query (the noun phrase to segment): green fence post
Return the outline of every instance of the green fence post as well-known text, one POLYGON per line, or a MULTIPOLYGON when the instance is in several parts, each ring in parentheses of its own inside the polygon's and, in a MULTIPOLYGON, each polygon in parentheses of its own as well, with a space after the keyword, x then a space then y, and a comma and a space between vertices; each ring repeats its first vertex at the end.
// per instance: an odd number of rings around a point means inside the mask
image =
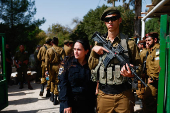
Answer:
POLYGON ((0 80, 0 110, 8 106, 8 91, 7 84, 6 75, 7 77, 6 72, 6 66, 5 62, 6 64, 5 60, 6 62, 5 51, 5 45, 6 47, 5 42, 5 34, 4 33, 0 33, 0 36, 2 40, 2 53, 1 51, 3 63, 2 66, 3 64, 2 74, 3 78, 4 79, 0 80))
POLYGON ((168 69, 167 80, 167 84, 166 89, 167 87, 166 101, 166 113, 170 113, 170 69, 169 71, 170 65, 170 57, 169 59, 170 55, 169 57, 170 53, 170 16, 168 16, 167 19, 168 22, 167 27, 168 31, 167 29, 167 37, 166 37, 168 45, 167 43, 168 55, 167 61, 168 63, 167 71, 168 69))
POLYGON ((163 113, 167 111, 165 111, 166 109, 166 105, 167 101, 166 100, 167 94, 167 90, 168 88, 167 89, 168 69, 168 50, 167 46, 169 45, 167 41, 168 41, 167 36, 168 26, 167 28, 168 23, 167 18, 168 20, 168 15, 161 15, 160 26, 160 68, 161 68, 159 76, 158 87, 158 102, 157 113, 163 113))

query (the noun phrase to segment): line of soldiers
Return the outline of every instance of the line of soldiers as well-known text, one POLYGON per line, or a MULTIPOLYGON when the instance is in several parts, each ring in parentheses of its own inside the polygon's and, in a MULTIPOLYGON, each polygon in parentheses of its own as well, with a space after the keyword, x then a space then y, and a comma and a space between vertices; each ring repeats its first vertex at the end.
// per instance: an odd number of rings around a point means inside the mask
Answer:
POLYGON ((141 81, 138 81, 138 90, 136 90, 136 94, 138 95, 138 98, 142 100, 143 104, 143 109, 144 113, 156 113, 157 111, 157 97, 158 83, 160 68, 159 64, 160 46, 158 37, 158 33, 154 32, 152 32, 145 35, 146 36, 142 40, 138 42, 138 46, 140 51, 140 56, 143 69, 142 68, 141 76, 143 81, 148 84, 148 87, 145 88, 141 81))
POLYGON ((59 83, 58 76, 59 66, 62 60, 67 56, 71 55, 73 52, 73 47, 72 49, 73 43, 73 41, 69 40, 65 40, 64 43, 64 48, 60 47, 58 47, 58 39, 59 38, 55 37, 52 39, 48 38, 46 38, 46 44, 43 45, 40 49, 37 55, 37 59, 41 61, 42 74, 41 83, 41 90, 39 95, 42 96, 43 96, 44 91, 44 87, 47 82, 47 86, 46 91, 47 89, 46 97, 50 97, 50 101, 52 101, 54 105, 57 105, 59 102, 58 97, 59 93, 58 84, 59 83))

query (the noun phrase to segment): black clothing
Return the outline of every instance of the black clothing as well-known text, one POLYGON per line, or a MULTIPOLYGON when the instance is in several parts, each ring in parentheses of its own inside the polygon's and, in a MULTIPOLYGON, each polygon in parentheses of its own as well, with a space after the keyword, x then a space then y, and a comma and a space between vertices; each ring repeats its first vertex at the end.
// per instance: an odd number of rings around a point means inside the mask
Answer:
POLYGON ((6 49, 6 69, 7 81, 9 85, 12 71, 12 57, 11 53, 9 49, 6 49))
POLYGON ((93 113, 94 111, 95 103, 95 99, 96 83, 91 81, 91 71, 88 66, 88 62, 84 65, 83 66, 79 64, 78 60, 73 57, 68 60, 68 62, 64 65, 64 69, 62 73, 59 77, 60 83, 59 82, 60 92, 59 96, 60 102, 60 112, 63 112, 64 108, 72 107, 72 112, 75 113, 93 113), (83 108, 85 109, 82 109, 83 108))

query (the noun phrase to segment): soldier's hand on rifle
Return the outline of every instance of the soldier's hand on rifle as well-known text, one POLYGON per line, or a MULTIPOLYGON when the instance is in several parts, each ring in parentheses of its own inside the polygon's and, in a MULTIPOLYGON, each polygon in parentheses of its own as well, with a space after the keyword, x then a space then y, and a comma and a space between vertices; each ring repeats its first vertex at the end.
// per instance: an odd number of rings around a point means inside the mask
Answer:
MULTIPOLYGON (((127 63, 126 62, 126 66, 124 65, 121 70, 120 72, 121 74, 122 75, 126 77, 134 77, 134 75, 132 75, 131 71, 127 63)), ((133 65, 131 63, 130 65, 133 67, 133 65)))
POLYGON ((148 78, 148 84, 153 83, 153 80, 150 78, 148 78))
POLYGON ((110 52, 108 50, 101 46, 94 46, 92 49, 93 51, 100 55, 101 55, 105 52, 103 51, 110 52))

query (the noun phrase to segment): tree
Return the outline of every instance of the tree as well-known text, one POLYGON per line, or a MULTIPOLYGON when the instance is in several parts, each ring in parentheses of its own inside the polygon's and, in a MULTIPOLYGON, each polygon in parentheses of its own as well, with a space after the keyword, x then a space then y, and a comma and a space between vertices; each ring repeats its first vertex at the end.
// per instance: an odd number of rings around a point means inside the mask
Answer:
MULTIPOLYGON (((27 48, 27 49, 30 53, 34 51, 34 47, 37 45, 38 41, 36 38, 36 35, 41 31, 39 28, 39 26, 45 22, 45 21, 44 17, 41 21, 40 19, 36 20, 33 18, 36 13, 35 2, 35 0, 0 0, 0 13, 1 13, 0 17, 1 23, 2 21, 1 26, 8 26, 8 28, 6 27, 4 31, 4 28, 0 27, 0 32, 2 32, 6 34, 6 39, 12 48, 16 48, 18 45, 22 44, 28 47, 27 48)), ((16 50, 14 49, 11 51, 13 52, 16 50)))
POLYGON ((160 34, 160 19, 158 18, 151 18, 153 19, 148 19, 150 20, 146 21, 145 26, 145 34, 152 32, 158 32, 156 33, 160 34))
MULTIPOLYGON (((80 38, 85 38, 89 40, 92 45, 92 40, 91 38, 94 32, 97 31, 101 33, 101 34, 105 34, 107 31, 107 29, 104 22, 100 20, 101 16, 103 12, 107 7, 106 5, 101 6, 103 7, 99 7, 94 10, 90 10, 84 17, 82 23, 81 21, 77 28, 70 36, 70 37, 72 40, 76 40, 80 38)), ((129 9, 125 10, 125 8, 121 6, 116 7, 120 10, 122 16, 122 20, 123 19, 121 24, 120 27, 121 32, 127 34, 130 38, 133 34, 133 28, 132 30, 134 22, 133 20, 134 16, 134 15, 133 11, 129 9)))
MULTIPOLYGON (((125 7, 125 9, 129 9, 129 6, 132 6, 135 11, 135 14, 134 19, 135 17, 134 22, 134 35, 137 36, 141 36, 141 21, 139 17, 141 16, 141 10, 142 4, 142 0, 123 0, 123 7, 125 7)), ((113 3, 118 0, 107 0, 108 3, 113 3)), ((119 1, 120 3, 120 0, 119 1)))
POLYGON ((51 24, 53 25, 49 27, 48 30, 48 34, 47 35, 51 38, 55 37, 56 35, 59 39, 59 44, 57 45, 62 46, 63 46, 63 43, 65 39, 69 39, 69 36, 71 32, 72 32, 70 28, 66 27, 63 26, 57 23, 55 24, 51 24))

